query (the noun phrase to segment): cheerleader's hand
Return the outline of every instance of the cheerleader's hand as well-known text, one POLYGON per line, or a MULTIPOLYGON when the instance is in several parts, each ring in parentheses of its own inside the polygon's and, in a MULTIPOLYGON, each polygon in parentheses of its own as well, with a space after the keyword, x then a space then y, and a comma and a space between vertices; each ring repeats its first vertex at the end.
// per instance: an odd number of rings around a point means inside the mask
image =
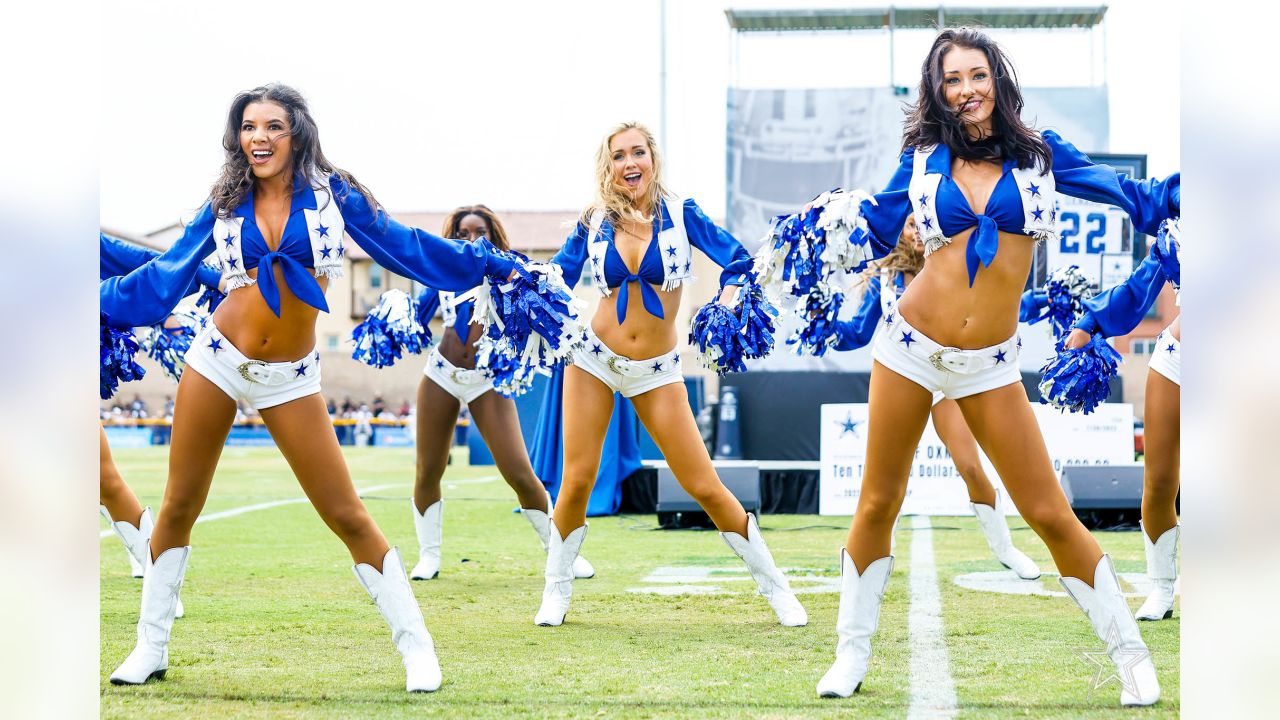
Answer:
POLYGON ((1079 328, 1074 328, 1068 336, 1064 345, 1066 349, 1077 349, 1083 347, 1089 343, 1091 339, 1091 334, 1079 328))
POLYGON ((725 306, 732 307, 736 301, 740 287, 737 285, 726 285, 723 289, 718 299, 718 303, 725 306))

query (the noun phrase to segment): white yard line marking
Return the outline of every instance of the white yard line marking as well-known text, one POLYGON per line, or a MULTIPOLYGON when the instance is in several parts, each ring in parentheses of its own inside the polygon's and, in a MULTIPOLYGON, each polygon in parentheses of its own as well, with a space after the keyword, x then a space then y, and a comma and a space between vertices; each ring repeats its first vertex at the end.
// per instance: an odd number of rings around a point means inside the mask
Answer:
POLYGON ((912 515, 909 628, 910 660, 909 664, 910 694, 909 718, 950 718, 957 714, 957 700, 944 637, 939 588, 937 580, 930 518, 912 515))
MULTIPOLYGON (((305 496, 249 505, 209 514, 203 514, 196 519, 196 524, 236 516, 255 511, 268 509, 281 506, 310 502, 305 496)), ((355 489, 360 496, 373 492, 391 488, 408 486, 403 483, 395 483, 355 489)), ((114 534, 114 529, 108 529, 100 532, 100 538, 107 538, 114 534)))

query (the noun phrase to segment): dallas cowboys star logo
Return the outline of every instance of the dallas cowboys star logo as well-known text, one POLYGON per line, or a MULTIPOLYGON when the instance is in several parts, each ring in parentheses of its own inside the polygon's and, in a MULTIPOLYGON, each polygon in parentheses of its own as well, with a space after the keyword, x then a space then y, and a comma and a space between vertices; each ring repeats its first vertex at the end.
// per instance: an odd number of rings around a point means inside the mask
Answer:
POLYGON ((913 337, 912 332, 907 331, 902 333, 902 336, 900 340, 908 349, 911 343, 916 341, 913 337))
POLYGON ((1043 210, 1038 205, 1037 208, 1031 212, 1033 216, 1037 221, 1043 221, 1043 210))
POLYGON ((235 236, 230 234, 225 237, 224 241, 229 249, 234 243, 235 241, 235 236))
POLYGON ((209 343, 207 347, 216 354, 216 352, 223 350, 221 339, 217 338, 211 338, 209 343))
POLYGON ((602 346, 598 343, 594 343, 591 352, 597 356, 603 352, 602 346))
POLYGON ((235 269, 237 265, 238 261, 235 257, 229 257, 227 263, 229 268, 235 269))
POLYGON ((687 261, 684 265, 684 271, 687 272, 689 271, 692 263, 687 261))
POLYGON ((330 258, 330 254, 332 249, 326 245, 321 248, 320 253, 323 258, 330 258))
POLYGON ((595 256, 591 258, 593 265, 598 265, 600 261, 600 257, 599 256, 595 256))
POLYGON ((318 225, 316 229, 319 237, 327 237, 328 235, 329 228, 322 225, 318 225))
POLYGON ((656 362, 651 366, 655 374, 661 371, 663 367, 663 362, 656 362))
POLYGON ((437 369, 441 369, 444 367, 444 363, 442 360, 438 360, 437 359, 436 364, 437 369))
POLYGON ((1171 343, 1167 346, 1166 351, 1171 354, 1175 352, 1176 350, 1176 345, 1172 343, 1171 343))
POLYGON ((1095 651, 1082 651, 1082 659, 1098 667, 1093 679, 1093 689, 1097 689, 1114 679, 1118 681, 1124 690, 1136 695, 1137 689, 1133 674, 1133 670, 1137 665, 1150 658, 1150 653, 1146 648, 1138 649, 1128 649, 1121 647, 1121 640, 1117 624, 1113 619, 1107 634, 1106 647, 1116 647, 1114 661, 1106 649, 1095 651))
POLYGON ((846 417, 843 421, 837 421, 837 424, 841 426, 840 437, 842 437, 847 433, 859 438, 858 427, 863 421, 853 421, 850 413, 846 417))
POLYGON ((675 257, 677 251, 674 246, 668 246, 665 250, 670 257, 675 257))
POLYGON ((932 230, 932 220, 927 214, 921 224, 928 230, 932 230))
POLYGON ((295 370, 295 377, 301 377, 305 375, 308 365, 303 361, 295 370))
POLYGON ((344 249, 340 244, 337 248, 337 257, 341 258, 344 254, 344 249))
POLYGON ((994 357, 997 365, 1001 363, 1006 362, 1006 353, 1002 350, 996 352, 994 357))
POLYGON ((885 316, 884 321, 885 325, 892 325, 894 318, 894 313, 890 313, 885 316))
POLYGON ((1020 350, 1022 347, 1022 341, 1019 335, 1017 338, 1017 346, 1020 350))
POLYGON ((1029 185, 1025 190, 1030 193, 1032 197, 1040 197, 1041 195, 1039 186, 1033 183, 1029 183, 1029 185))
POLYGON ((674 263, 672 263, 669 267, 670 272, 674 274, 679 270, 678 265, 674 263))
POLYGON ((929 198, 929 194, 922 194, 919 200, 920 205, 923 207, 927 206, 927 203, 929 198))

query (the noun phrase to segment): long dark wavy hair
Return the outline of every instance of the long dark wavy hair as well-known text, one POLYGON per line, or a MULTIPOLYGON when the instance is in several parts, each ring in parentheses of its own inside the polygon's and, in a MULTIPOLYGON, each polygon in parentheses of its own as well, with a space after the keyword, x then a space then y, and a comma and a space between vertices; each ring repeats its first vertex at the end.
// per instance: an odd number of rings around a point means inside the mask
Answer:
POLYGON ((371 193, 350 174, 333 166, 324 155, 321 148, 316 124, 302 95, 296 90, 286 85, 273 83, 236 94, 228 111, 222 144, 225 152, 225 161, 218 179, 211 190, 210 197, 214 211, 220 217, 227 217, 243 202, 247 194, 252 192, 254 177, 240 143, 240 129, 245 109, 249 104, 257 102, 270 102, 278 105, 286 111, 293 150, 293 173, 310 183, 316 175, 333 173, 342 178, 349 187, 359 192, 376 212, 382 210, 371 193))
POLYGON ((485 205, 478 204, 458 207, 446 217, 442 233, 444 237, 452 239, 457 238, 461 221, 468 215, 475 215, 484 220, 489 231, 487 237, 490 242, 502 251, 509 251, 510 247, 505 230, 495 213, 485 205))
POLYGON ((947 28, 938 34, 923 64, 917 102, 909 108, 903 136, 903 150, 944 144, 951 149, 953 156, 968 160, 1001 161, 1006 158, 1015 159, 1019 168, 1032 167, 1038 159, 1046 169, 1052 165, 1052 153, 1038 133, 1022 122, 1021 113, 1024 103, 1014 68, 1004 51, 985 32, 969 27, 947 28), (978 140, 970 139, 958 112, 946 103, 943 81, 943 56, 956 47, 978 50, 985 54, 994 79, 995 89, 992 136, 978 140))

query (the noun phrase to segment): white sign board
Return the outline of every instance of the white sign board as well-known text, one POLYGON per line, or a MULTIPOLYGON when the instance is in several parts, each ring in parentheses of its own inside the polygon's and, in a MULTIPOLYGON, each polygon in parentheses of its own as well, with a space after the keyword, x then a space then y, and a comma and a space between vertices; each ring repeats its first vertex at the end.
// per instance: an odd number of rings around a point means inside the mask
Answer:
MULTIPOLYGON (((1134 459, 1133 428, 1133 406, 1125 403, 1103 404, 1090 415, 1062 413, 1046 405, 1035 403, 1032 407, 1052 459, 1054 472, 1059 475, 1065 465, 1132 464, 1134 459)), ((868 425, 868 405, 864 403, 848 404, 823 404, 821 410, 819 513, 823 515, 852 515, 856 509, 865 462, 868 425)), ((949 515, 966 516, 972 514, 966 487, 930 419, 918 444, 911 467, 903 510, 904 514, 949 515)), ((1003 491, 1003 484, 987 457, 979 448, 980 458, 988 476, 997 489, 1003 491)), ((1011 501, 1003 506, 1007 515, 1018 515, 1011 501)))
MULTIPOLYGON (((1132 229, 1128 216, 1119 208, 1059 194, 1058 239, 1048 241, 1048 268, 1054 269, 1076 264, 1095 287, 1107 288, 1103 271, 1105 255, 1129 254, 1131 246, 1132 229)), ((1132 257, 1121 280, 1132 270, 1132 257)))

